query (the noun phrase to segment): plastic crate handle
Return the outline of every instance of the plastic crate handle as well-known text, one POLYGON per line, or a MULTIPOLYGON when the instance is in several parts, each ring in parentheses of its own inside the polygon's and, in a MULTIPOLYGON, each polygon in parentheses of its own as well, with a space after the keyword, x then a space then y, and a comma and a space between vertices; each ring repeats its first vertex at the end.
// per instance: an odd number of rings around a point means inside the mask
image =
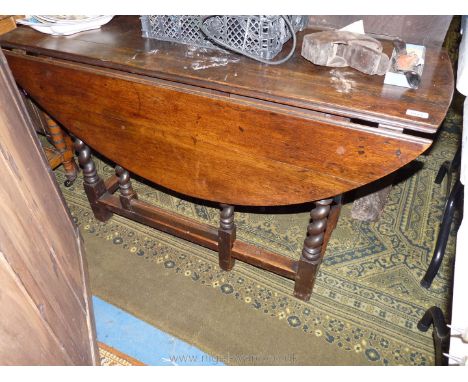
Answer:
POLYGON ((261 58, 250 54, 234 47, 232 47, 227 44, 223 42, 218 40, 212 36, 211 36, 204 23, 206 20, 212 17, 214 17, 217 15, 209 15, 201 17, 201 22, 200 29, 205 36, 210 40, 215 43, 229 50, 242 55, 263 63, 273 65, 278 65, 283 63, 287 61, 291 58, 294 53, 296 46, 296 34, 292 25, 288 17, 284 15, 279 15, 283 18, 291 33, 292 38, 293 42, 292 47, 290 51, 287 56, 280 60, 276 61, 272 61, 261 58))

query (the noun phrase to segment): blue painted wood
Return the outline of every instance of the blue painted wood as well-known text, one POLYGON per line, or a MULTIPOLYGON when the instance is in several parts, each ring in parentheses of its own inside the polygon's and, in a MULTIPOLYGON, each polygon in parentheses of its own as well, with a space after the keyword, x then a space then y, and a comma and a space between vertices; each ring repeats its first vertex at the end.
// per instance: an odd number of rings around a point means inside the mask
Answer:
POLYGON ((153 326, 93 295, 93 301, 97 333, 97 340, 148 365, 155 366, 206 366, 223 365, 223 363, 217 361, 216 357, 208 355, 197 348, 158 329, 153 326))

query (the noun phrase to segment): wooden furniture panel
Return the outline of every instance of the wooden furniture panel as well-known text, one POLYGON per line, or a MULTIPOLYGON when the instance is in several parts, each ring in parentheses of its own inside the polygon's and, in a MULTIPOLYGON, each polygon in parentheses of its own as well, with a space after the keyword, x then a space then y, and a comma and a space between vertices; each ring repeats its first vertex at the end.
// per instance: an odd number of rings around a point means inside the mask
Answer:
MULTIPOLYGON (((300 52, 303 36, 314 31, 309 29, 299 33, 296 53, 287 63, 277 66, 268 66, 245 57, 207 49, 197 50, 185 45, 141 38, 141 28, 138 17, 121 16, 116 18, 98 30, 78 34, 69 38, 59 38, 39 33, 29 28, 18 28, 0 38, 0 46, 10 49, 25 49, 31 53, 149 76, 279 103, 383 124, 430 133, 435 132, 445 116, 453 93, 453 74, 447 52, 439 49, 428 49, 426 53, 425 68, 419 89, 415 90, 383 85, 382 76, 369 76, 348 68, 340 68, 340 78, 336 77, 332 68, 316 66, 301 57, 300 52), (429 113, 428 119, 424 119, 406 114, 408 109, 429 113), (350 87, 349 91, 343 91, 340 82, 345 81, 350 87)), ((383 40, 384 52, 391 55, 392 43, 383 40)), ((283 51, 288 51, 288 44, 283 51)))
POLYGON ((82 244, 78 229, 74 224, 41 149, 30 118, 9 71, 4 56, 0 53, 0 175, 2 182, 0 189, 0 260, 2 271, 6 278, 0 277, 1 294, 5 293, 4 302, 11 302, 10 306, 3 306, 2 313, 10 316, 0 322, 4 334, 0 340, 1 353, 11 352, 9 356, 0 358, 0 363, 23 363, 22 359, 35 364, 64 364, 87 365, 98 363, 91 303, 88 290, 82 244), (36 346, 34 338, 38 340, 38 349, 44 349, 43 354, 32 348, 36 346), (12 319, 24 313, 23 319, 16 323, 12 319), (14 334, 26 330, 20 337, 14 334), (26 336, 33 331, 37 331, 36 335, 26 336), (56 354, 57 347, 61 350, 56 354))
POLYGON ((74 134, 90 144, 96 150, 127 169, 151 181, 187 195, 230 204, 259 205, 274 205, 300 203, 336 195, 387 175, 415 158, 431 144, 429 140, 334 120, 298 109, 290 108, 286 109, 270 103, 234 97, 170 83, 86 67, 7 52, 9 63, 19 83, 36 101, 74 134), (74 86, 68 86, 72 79, 74 86))
POLYGON ((73 364, 72 360, 53 333, 50 327, 43 319, 33 300, 29 296, 21 281, 1 252, 0 255, 0 276, 2 291, 0 295, 0 303, 2 307, 0 311, 0 365, 56 365, 73 364))

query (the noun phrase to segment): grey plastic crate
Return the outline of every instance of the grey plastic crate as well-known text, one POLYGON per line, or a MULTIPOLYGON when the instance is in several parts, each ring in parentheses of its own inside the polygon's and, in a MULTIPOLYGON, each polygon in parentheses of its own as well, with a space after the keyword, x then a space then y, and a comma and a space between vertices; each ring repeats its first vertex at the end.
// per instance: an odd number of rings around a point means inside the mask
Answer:
MULTIPOLYGON (((262 59, 271 60, 281 51, 283 44, 291 38, 291 33, 283 17, 276 15, 261 15, 247 16, 243 15, 213 16, 205 19, 205 16, 197 15, 152 15, 150 16, 141 16, 142 29, 144 37, 187 44, 202 47, 221 49, 216 43, 218 41, 234 50, 262 59), (201 30, 202 24, 206 34, 201 30)), ((308 16, 287 16, 295 32, 302 30, 307 24, 308 16)))

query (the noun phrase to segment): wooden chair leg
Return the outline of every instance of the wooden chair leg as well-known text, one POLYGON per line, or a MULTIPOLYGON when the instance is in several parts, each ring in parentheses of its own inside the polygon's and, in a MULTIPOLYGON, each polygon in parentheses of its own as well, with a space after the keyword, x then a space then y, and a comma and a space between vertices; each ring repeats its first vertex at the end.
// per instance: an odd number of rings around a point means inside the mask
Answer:
POLYGON ((220 221, 220 226, 218 232, 218 238, 219 264, 222 270, 228 271, 232 269, 234 265, 235 261, 232 255, 232 247, 236 238, 236 227, 234 221, 234 207, 226 204, 221 204, 220 221))
POLYGON ((66 177, 65 186, 70 187, 76 179, 78 172, 78 167, 74 159, 74 149, 72 140, 68 133, 64 130, 42 110, 23 92, 21 92, 25 104, 32 119, 36 132, 45 135, 50 143, 54 146, 54 150, 48 147, 44 149, 51 168, 54 169, 62 164, 64 167, 66 177))
POLYGON ((68 187, 71 186, 77 177, 78 169, 74 159, 73 143, 69 135, 56 123, 51 119, 47 117, 47 127, 49 135, 56 150, 60 153, 62 162, 67 180, 64 185, 68 187))
POLYGON ((327 231, 327 225, 333 199, 325 199, 315 202, 315 208, 310 212, 311 220, 307 228, 307 236, 304 242, 303 249, 298 264, 295 281, 294 296, 307 302, 310 298, 318 269, 325 251, 327 242, 330 235, 326 235, 327 231))
POLYGON ((92 158, 90 148, 84 144, 85 143, 76 137, 74 145, 75 149, 78 153, 78 161, 83 170, 84 183, 84 188, 94 215, 97 219, 103 222, 107 221, 112 215, 110 211, 97 204, 98 199, 107 192, 107 190, 103 180, 99 176, 92 158))

